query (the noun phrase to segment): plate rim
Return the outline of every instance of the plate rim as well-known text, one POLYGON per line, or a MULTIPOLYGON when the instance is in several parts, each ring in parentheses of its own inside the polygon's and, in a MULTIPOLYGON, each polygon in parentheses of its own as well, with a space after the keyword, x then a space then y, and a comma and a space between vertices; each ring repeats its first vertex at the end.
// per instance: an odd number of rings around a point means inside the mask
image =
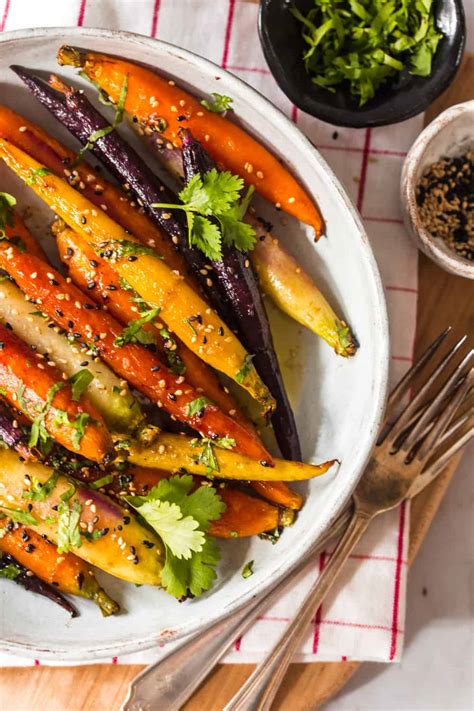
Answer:
MULTIPOLYGON (((273 123, 279 123, 289 139, 306 156, 308 161, 315 161, 337 191, 353 221, 355 230, 354 237, 360 238, 362 253, 372 280, 371 289, 375 306, 373 315, 374 327, 378 333, 378 360, 375 367, 374 402, 360 454, 355 459, 352 466, 352 475, 346 489, 336 497, 326 515, 324 525, 317 528, 310 544, 323 535, 340 513, 351 495, 370 457, 384 412, 388 383, 389 359, 389 326, 386 301, 379 269, 359 212, 334 173, 316 147, 296 125, 277 107, 257 90, 235 75, 215 63, 195 53, 168 42, 137 33, 120 30, 66 26, 61 27, 29 28, 0 33, 0 43, 28 41, 35 38, 61 41, 63 35, 73 35, 80 39, 107 39, 112 41, 140 43, 153 49, 158 45, 176 59, 192 63, 206 72, 217 71, 226 77, 227 84, 238 86, 246 103, 254 101, 262 106, 262 113, 271 114, 273 123)), ((138 639, 96 647, 92 650, 70 649, 64 646, 46 648, 34 644, 0 639, 0 650, 32 658, 39 654, 44 659, 70 661, 92 661, 114 656, 138 652, 199 634, 207 626, 217 622, 240 609, 257 595, 261 595, 288 574, 298 565, 305 555, 303 550, 290 566, 280 566, 262 583, 257 591, 250 588, 247 594, 223 607, 221 611, 209 617, 196 617, 193 624, 178 629, 174 634, 172 630, 147 635, 138 639)))

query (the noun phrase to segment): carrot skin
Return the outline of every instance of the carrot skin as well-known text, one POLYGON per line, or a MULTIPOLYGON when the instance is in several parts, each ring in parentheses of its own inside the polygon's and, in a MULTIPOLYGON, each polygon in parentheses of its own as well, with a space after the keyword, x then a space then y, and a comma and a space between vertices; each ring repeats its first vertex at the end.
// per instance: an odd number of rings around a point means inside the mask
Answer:
MULTIPOLYGON (((50 435, 68 449, 94 461, 100 462, 110 457, 113 451, 113 443, 104 421, 86 397, 82 396, 78 402, 72 401, 71 386, 63 381, 61 372, 45 361, 38 359, 28 346, 11 331, 0 323, 0 383, 4 390, 6 398, 12 406, 19 409, 32 421, 38 416, 38 412, 45 407, 50 388, 59 383, 64 383, 63 387, 53 396, 52 405, 46 413, 44 420, 45 427, 50 435), (73 439, 75 431, 73 427, 57 422, 57 409, 66 412, 70 423, 74 422, 79 415, 86 413, 90 415, 91 419, 86 426, 84 434, 77 445, 73 439)), ((48 268, 45 262, 34 257, 37 262, 48 268)))
POLYGON ((109 253, 115 270, 148 302, 157 304, 161 308, 160 316, 181 339, 208 364, 225 373, 243 387, 261 404, 264 414, 270 414, 275 407, 275 401, 259 376, 243 346, 215 312, 194 292, 181 275, 171 270, 154 254, 144 253, 138 242, 104 213, 99 213, 84 196, 69 186, 64 180, 49 172, 27 154, 4 139, 0 139, 0 158, 47 204, 71 227, 92 244, 102 257, 109 253), (130 246, 135 254, 128 257, 130 246), (190 319, 198 319, 198 323, 193 325, 190 319), (108 250, 106 245, 112 245, 116 249, 108 250))
POLYGON ((58 63, 82 67, 86 74, 104 90, 113 101, 117 102, 124 79, 128 74, 128 88, 125 103, 125 110, 138 120, 138 125, 143 129, 148 128, 154 131, 161 129, 164 137, 172 143, 179 142, 178 132, 182 124, 176 119, 181 115, 186 116, 186 123, 198 140, 206 142, 215 161, 222 164, 233 173, 239 175, 249 184, 253 184, 258 192, 272 203, 281 205, 282 209, 313 227, 317 237, 323 233, 323 222, 317 207, 303 188, 277 158, 236 124, 219 114, 208 111, 197 99, 179 87, 146 68, 109 55, 85 51, 72 47, 63 46, 58 53, 58 63), (162 129, 162 118, 167 122, 166 128, 162 129), (151 105, 152 96, 155 98, 156 106, 151 105))
MULTIPOLYGON (((202 417, 200 412, 190 415, 188 409, 189 404, 199 398, 200 394, 170 371, 153 353, 139 345, 129 344, 122 346, 115 345, 115 341, 122 333, 122 327, 110 314, 96 309, 93 301, 85 296, 77 287, 67 282, 59 273, 37 258, 0 243, 0 265, 10 273, 24 293, 33 300, 41 299, 41 310, 63 328, 76 336, 77 340, 93 345, 99 352, 103 359, 118 374, 156 403, 178 419, 185 422, 205 436, 212 439, 226 437, 235 440, 235 449, 259 461, 272 462, 271 456, 254 436, 211 403, 205 406, 202 417), (53 287, 47 274, 52 274, 56 283, 53 287), (34 280, 29 277, 35 271, 37 276, 34 280)), ((89 458, 96 461, 95 457, 85 454, 89 458)), ((0 354, 0 359, 5 352, 5 348, 0 354)), ((62 390, 55 397, 60 398, 62 390)))
MULTIPOLYGON (((57 221, 53 226, 60 258, 68 267, 70 276, 79 288, 86 292, 88 283, 95 282, 96 287, 89 292, 96 303, 107 306, 108 312, 124 325, 139 317, 136 305, 133 301, 133 295, 121 287, 119 278, 107 261, 98 256, 90 246, 76 233, 57 221)), ((231 417, 250 432, 254 431, 253 425, 240 409, 233 396, 225 391, 218 378, 211 369, 176 337, 177 348, 175 352, 181 360, 185 369, 184 374, 187 382, 195 388, 202 388, 203 393, 223 411, 228 414, 232 413, 231 417)), ((165 361, 168 357, 167 338, 158 334, 160 330, 151 324, 144 324, 143 329, 156 335, 159 354, 165 361)))
POLYGON ((36 532, 20 524, 18 527, 6 532, 0 540, 0 550, 11 555, 22 565, 29 569, 38 577, 64 593, 83 597, 97 603, 101 609, 104 615, 116 614, 119 610, 118 604, 110 598, 99 585, 89 565, 84 561, 71 553, 58 554, 56 546, 36 532))
POLYGON ((13 219, 13 225, 5 225, 5 233, 8 240, 17 246, 24 246, 28 252, 46 261, 47 259, 46 255, 42 248, 33 236, 20 216, 17 211, 12 211, 13 219))
MULTIPOLYGON (((143 243, 154 248, 170 267, 185 275, 187 280, 196 288, 198 283, 189 272, 187 263, 166 235, 145 215, 139 212, 137 207, 130 204, 132 201, 120 190, 112 185, 85 160, 75 165, 77 155, 50 136, 38 126, 5 106, 0 105, 0 136, 19 148, 60 177, 66 177, 71 185, 80 189, 83 195, 101 210, 105 204, 108 215, 125 229, 132 233, 143 243)), ((28 251, 35 253, 31 248, 31 243, 27 243, 28 251)), ((45 258, 44 253, 35 255, 45 258)), ((21 77, 26 80, 18 71, 21 77)))

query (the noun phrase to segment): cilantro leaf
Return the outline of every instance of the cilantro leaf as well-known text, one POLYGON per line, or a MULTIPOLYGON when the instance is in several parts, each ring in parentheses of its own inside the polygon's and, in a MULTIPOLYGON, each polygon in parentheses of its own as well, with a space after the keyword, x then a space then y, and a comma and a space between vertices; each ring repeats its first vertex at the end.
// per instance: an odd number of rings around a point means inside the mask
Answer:
POLYGON ((249 578, 254 573, 253 569, 254 561, 252 560, 245 564, 243 568, 242 573, 242 577, 245 579, 249 578))
POLYGON ((168 479, 164 479, 145 496, 136 496, 126 497, 128 502, 162 538, 166 552, 166 559, 162 574, 162 586, 172 595, 180 599, 189 593, 196 596, 209 589, 216 577, 214 567, 220 559, 219 549, 214 540, 205 534, 212 520, 218 519, 225 509, 225 505, 213 487, 202 486, 193 491, 194 481, 191 475, 177 475, 168 479))
POLYGON ((30 490, 23 492, 22 497, 37 501, 44 501, 49 498, 53 490, 55 489, 59 475, 59 471, 54 471, 44 484, 41 484, 36 478, 32 478, 32 482, 30 490))
POLYGON ((51 408, 54 397, 65 385, 65 381, 59 381, 51 386, 47 394, 46 400, 43 407, 40 409, 39 413, 32 423, 29 442, 28 445, 33 448, 39 444, 48 446, 49 439, 49 435, 45 426, 45 419, 47 414, 51 408))
POLYGON ((236 376, 236 381, 240 384, 244 383, 246 378, 250 371, 252 360, 254 357, 254 355, 248 354, 245 357, 242 365, 236 376))
POLYGON ((158 534, 169 551, 178 559, 190 559, 193 552, 201 552, 205 538, 204 533, 198 529, 200 524, 191 516, 184 516, 180 507, 173 503, 156 499, 144 503, 137 509, 140 514, 158 534))
POLYGON ((157 203, 153 207, 184 210, 187 218, 188 236, 189 244, 198 248, 212 261, 217 262, 222 260, 222 246, 235 247, 242 251, 247 251, 255 247, 255 231, 251 226, 242 221, 249 206, 254 189, 250 188, 241 200, 241 192, 244 188, 244 180, 228 171, 220 172, 213 168, 202 176, 194 175, 178 195, 183 204, 174 205, 157 203))
POLYGON ((78 548, 82 546, 82 542, 80 533, 79 524, 82 506, 78 500, 74 501, 71 509, 68 500, 61 500, 58 506, 57 512, 58 516, 57 526, 57 546, 59 554, 68 552, 73 548, 78 548))
POLYGON ((6 512, 7 517, 16 523, 20 523, 26 525, 38 525, 39 521, 30 513, 26 511, 7 508, 2 506, 1 508, 2 512, 6 512))
POLYGON ((114 481, 114 476, 111 474, 107 474, 100 478, 89 484, 90 488, 96 490, 108 485, 114 481))
POLYGON ((193 417, 200 414, 211 401, 207 398, 202 396, 188 403, 187 408, 187 413, 188 417, 193 417))
POLYGON ((15 563, 10 563, 1 567, 0 568, 0 577, 5 579, 14 580, 23 572, 21 568, 15 563))
POLYGON ((85 433, 86 428, 89 423, 94 422, 90 414, 85 412, 81 412, 75 419, 72 423, 68 423, 75 429, 75 431, 72 436, 72 442, 74 449, 79 450, 81 441, 85 433))
POLYGON ((76 373, 69 378, 69 382, 71 386, 72 396, 72 400, 76 402, 80 400, 81 397, 94 379, 94 377, 90 371, 86 369, 81 369, 76 373))
POLYGON ((231 104, 233 103, 233 99, 231 97, 224 95, 218 93, 212 92, 213 101, 203 100, 200 102, 205 108, 214 113, 224 113, 228 110, 232 110, 231 104))
POLYGON ((45 167, 41 167, 32 171, 26 180, 26 184, 30 186, 34 185, 36 182, 36 177, 42 177, 51 174, 51 170, 45 167))
MULTIPOLYGON (((87 151, 92 149, 96 141, 112 133, 122 121, 128 89, 128 74, 126 74, 124 78, 117 103, 116 112, 112 125, 94 131, 89 137, 86 144, 81 149, 79 152, 74 165, 77 166, 87 151)), ((102 103, 106 103, 103 100, 102 103)))
POLYGON ((0 238, 4 238, 6 235, 5 228, 8 226, 13 226, 14 222, 13 208, 17 203, 16 198, 10 194, 5 192, 0 192, 0 238))
POLYGON ((165 564, 161 573, 161 583, 168 593, 179 599, 190 593, 196 597, 211 588, 217 576, 215 568, 220 559, 220 550, 214 538, 207 538, 200 552, 194 553, 190 560, 180 559, 167 553, 165 564))
POLYGON ((176 341, 168 330, 164 327, 159 330, 160 335, 164 340, 164 347, 166 352, 167 364, 172 373, 179 375, 183 375, 187 369, 178 352, 178 346, 176 341))

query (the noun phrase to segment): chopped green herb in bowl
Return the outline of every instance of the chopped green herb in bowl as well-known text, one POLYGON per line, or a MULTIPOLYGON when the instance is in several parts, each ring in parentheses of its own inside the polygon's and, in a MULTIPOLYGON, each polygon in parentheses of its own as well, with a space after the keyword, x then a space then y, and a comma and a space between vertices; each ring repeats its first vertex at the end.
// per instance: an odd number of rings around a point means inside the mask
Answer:
POLYGON ((379 87, 389 79, 406 69, 413 75, 426 77, 431 74, 433 57, 443 35, 436 29, 433 0, 313 0, 314 6, 306 15, 293 5, 290 12, 301 22, 303 38, 308 47, 304 55, 306 69, 315 84, 332 92, 339 84, 346 82, 361 106, 374 96, 379 87))

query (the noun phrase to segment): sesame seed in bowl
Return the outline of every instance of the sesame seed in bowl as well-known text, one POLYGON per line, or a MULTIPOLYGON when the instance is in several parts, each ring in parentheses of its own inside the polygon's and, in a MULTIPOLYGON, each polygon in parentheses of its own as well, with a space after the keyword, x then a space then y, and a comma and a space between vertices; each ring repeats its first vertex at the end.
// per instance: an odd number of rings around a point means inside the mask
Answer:
POLYGON ((401 181, 401 201, 405 224, 409 233, 422 251, 447 271, 474 280, 474 189, 473 168, 474 146, 474 101, 468 101, 449 108, 428 125, 415 141, 404 162, 401 181))

